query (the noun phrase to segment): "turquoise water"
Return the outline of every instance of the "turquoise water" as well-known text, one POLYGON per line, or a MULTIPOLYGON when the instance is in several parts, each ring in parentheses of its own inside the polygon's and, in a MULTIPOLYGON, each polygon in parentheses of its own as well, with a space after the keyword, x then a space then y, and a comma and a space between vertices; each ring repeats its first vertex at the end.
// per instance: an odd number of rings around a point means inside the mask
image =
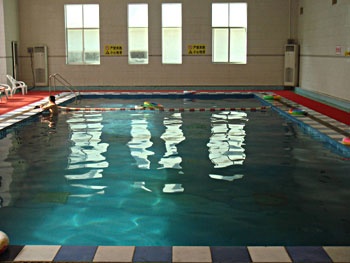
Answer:
MULTIPOLYGON (((90 113, 73 112, 60 114, 58 121, 52 128, 42 116, 11 130, 1 141, 1 188, 0 229, 8 234, 12 244, 113 245, 276 245, 350 245, 350 212, 348 208, 350 193, 349 161, 308 135, 273 111, 269 110, 265 112, 214 112, 180 113, 141 111, 90 113)), ((255 99, 196 100, 191 101, 159 99, 157 102, 170 107, 222 107, 226 106, 247 107, 260 106, 255 99)), ((130 107, 143 101, 83 99, 80 107, 130 107)))

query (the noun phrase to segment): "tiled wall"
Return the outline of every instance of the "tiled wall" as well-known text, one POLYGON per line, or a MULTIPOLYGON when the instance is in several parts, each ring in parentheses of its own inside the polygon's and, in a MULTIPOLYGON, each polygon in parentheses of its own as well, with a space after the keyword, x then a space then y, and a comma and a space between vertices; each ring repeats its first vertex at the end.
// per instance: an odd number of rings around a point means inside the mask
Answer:
POLYGON ((162 0, 150 0, 138 1, 120 0, 116 1, 104 0, 57 0, 53 1, 41 0, 19 0, 21 71, 22 80, 31 81, 30 61, 27 47, 39 44, 47 44, 49 52, 49 73, 59 73, 76 86, 187 86, 214 85, 261 86, 269 85, 282 86, 283 82, 284 47, 289 36, 289 0, 267 0, 261 1, 247 0, 248 6, 248 65, 220 65, 211 63, 211 3, 224 1, 202 0, 181 1, 183 5, 183 65, 161 65, 161 6, 162 0), (100 44, 102 54, 104 45, 111 44, 123 45, 124 56, 119 57, 110 57, 102 56, 100 66, 78 66, 66 65, 65 56, 64 4, 74 3, 98 3, 100 7, 100 44), (147 2, 149 6, 149 65, 128 65, 127 52, 127 4, 132 2, 147 2), (187 47, 191 44, 205 44, 207 48, 207 56, 187 56, 187 47))
POLYGON ((20 78, 32 84, 32 75, 30 65, 30 58, 26 48, 38 44, 47 44, 49 52, 49 73, 60 73, 76 86, 204 86, 283 86, 283 58, 284 45, 288 38, 296 38, 300 45, 300 88, 305 90, 348 102, 350 98, 350 88, 348 84, 350 80, 350 57, 343 54, 350 51, 350 1, 339 0, 334 5, 332 0, 245 0, 248 4, 248 65, 219 65, 211 63, 211 2, 223 2, 216 0, 199 0, 183 1, 183 65, 161 65, 161 0, 138 0, 132 2, 149 2, 149 38, 150 56, 148 65, 128 65, 127 56, 115 57, 102 56, 100 66, 66 66, 65 59, 64 4, 73 3, 99 3, 101 23, 101 51, 106 44, 121 44, 127 54, 127 20, 126 13, 128 0, 113 1, 105 0, 58 0, 54 1, 38 0, 0 0, 18 2, 19 9, 20 47, 20 78), (206 44, 207 56, 186 56, 187 44, 206 44))
POLYGON ((300 0, 299 5, 298 31, 301 50, 300 51, 300 88, 344 100, 350 101, 350 87, 348 83, 350 82, 350 56, 346 56, 344 52, 350 52, 350 1, 338 0, 336 4, 332 4, 333 0, 300 0), (302 12, 300 15, 300 8, 302 12))

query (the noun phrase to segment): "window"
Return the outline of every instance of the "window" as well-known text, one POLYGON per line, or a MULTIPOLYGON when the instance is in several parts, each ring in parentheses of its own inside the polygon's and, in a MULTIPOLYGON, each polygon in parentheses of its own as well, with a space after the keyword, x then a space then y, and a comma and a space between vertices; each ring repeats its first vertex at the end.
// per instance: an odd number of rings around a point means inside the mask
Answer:
POLYGON ((129 64, 148 64, 148 4, 129 4, 128 7, 128 54, 129 64))
POLYGON ((212 6, 212 41, 213 51, 212 49, 213 62, 245 64, 247 63, 247 3, 214 3, 212 6))
POLYGON ((100 54, 99 23, 99 5, 95 4, 79 5, 75 4, 73 5, 65 5, 65 15, 66 37, 67 64, 100 64, 100 54))
POLYGON ((182 3, 167 3, 162 5, 162 63, 167 64, 182 64, 182 3))

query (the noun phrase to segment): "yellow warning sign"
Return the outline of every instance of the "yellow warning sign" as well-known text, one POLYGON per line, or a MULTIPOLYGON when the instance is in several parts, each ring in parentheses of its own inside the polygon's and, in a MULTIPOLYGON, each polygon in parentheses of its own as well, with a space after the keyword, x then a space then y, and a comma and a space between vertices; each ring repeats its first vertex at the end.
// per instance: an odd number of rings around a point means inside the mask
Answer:
POLYGON ((114 56, 119 56, 123 54, 122 46, 120 45, 105 45, 104 49, 104 53, 105 55, 114 56))
POLYGON ((188 55, 205 55, 206 53, 206 45, 202 44, 191 44, 193 45, 188 45, 188 55))

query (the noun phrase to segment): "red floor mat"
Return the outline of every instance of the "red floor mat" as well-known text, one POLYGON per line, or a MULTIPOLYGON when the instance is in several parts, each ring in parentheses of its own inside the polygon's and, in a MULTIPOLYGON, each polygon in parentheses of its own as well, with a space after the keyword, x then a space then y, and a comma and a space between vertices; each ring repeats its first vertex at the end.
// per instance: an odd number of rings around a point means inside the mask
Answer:
POLYGON ((348 125, 350 125, 350 113, 346 112, 330 106, 324 104, 307 98, 290 91, 275 91, 275 93, 290 100, 307 107, 320 113, 324 115, 328 116, 332 118, 348 125))
POLYGON ((28 94, 24 95, 18 93, 9 98, 6 102, 6 98, 3 94, 0 104, 0 115, 4 114, 11 111, 22 107, 27 105, 41 100, 49 96, 49 92, 47 92, 29 91, 28 94))

